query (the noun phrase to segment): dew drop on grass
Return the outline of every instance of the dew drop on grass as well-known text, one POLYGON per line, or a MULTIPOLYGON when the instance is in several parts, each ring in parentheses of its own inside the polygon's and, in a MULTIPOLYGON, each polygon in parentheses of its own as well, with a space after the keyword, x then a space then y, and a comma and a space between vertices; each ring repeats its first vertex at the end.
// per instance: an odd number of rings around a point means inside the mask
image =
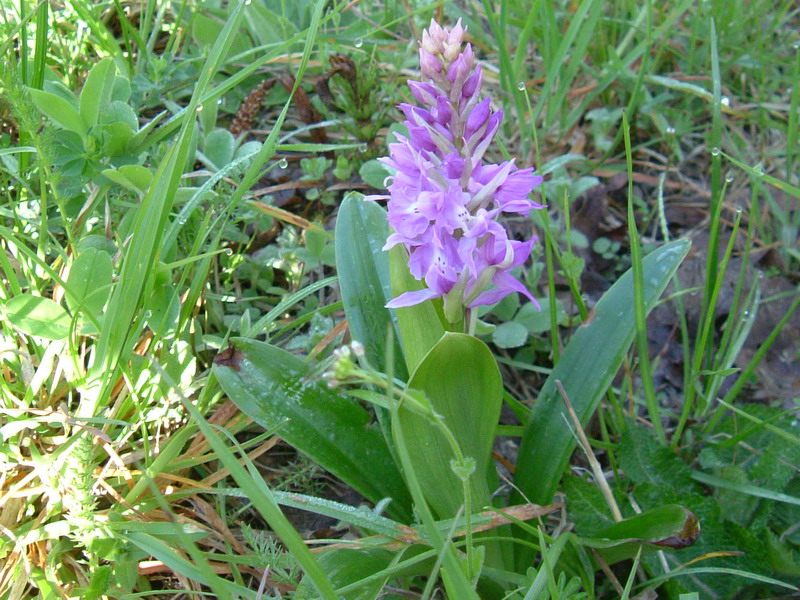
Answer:
POLYGON ((278 166, 282 169, 286 169, 288 166, 288 162, 286 158, 281 158, 278 163, 278 166))
POLYGON ((743 207, 741 205, 737 205, 735 208, 735 212, 740 215, 743 211, 743 207))
POLYGON ((720 100, 721 105, 728 107, 732 104, 731 103, 730 98, 726 96, 722 96, 720 100))
POLYGON ((358 146, 358 148, 359 152, 363 153, 367 151, 368 150, 368 146, 367 143, 363 143, 358 146))
POLYGON ((711 155, 714 156, 719 156, 721 152, 721 150, 717 147, 715 147, 711 149, 711 155))
POLYGON ((203 105, 201 104, 197 106, 196 112, 198 113, 202 112, 203 108, 203 105))
POLYGON ((734 178, 734 174, 732 171, 728 171, 725 176, 725 181, 729 183, 733 182, 734 178))
POLYGON ((225 253, 226 256, 230 256, 229 257, 234 255, 234 253, 233 249, 229 248, 226 248, 224 253, 225 253))
POLYGON ((667 136, 668 135, 675 135, 676 131, 674 127, 672 126, 668 126, 666 129, 667 136))
POLYGON ((793 49, 798 50, 800 50, 800 40, 795 40, 791 45, 793 49))
POLYGON ((760 176, 764 174, 764 169, 762 164, 760 163, 759 163, 755 165, 754 170, 756 174, 756 175, 760 176))
POLYGON ((222 105, 223 101, 222 97, 221 99, 220 97, 217 101, 218 106, 219 105, 222 105))
POLYGON ((354 45, 357 48, 361 48, 363 45, 363 39, 359 38, 355 40, 354 45))
POLYGON ((525 91, 526 87, 526 86, 525 82, 522 82, 522 81, 518 83, 517 87, 519 91, 525 91))

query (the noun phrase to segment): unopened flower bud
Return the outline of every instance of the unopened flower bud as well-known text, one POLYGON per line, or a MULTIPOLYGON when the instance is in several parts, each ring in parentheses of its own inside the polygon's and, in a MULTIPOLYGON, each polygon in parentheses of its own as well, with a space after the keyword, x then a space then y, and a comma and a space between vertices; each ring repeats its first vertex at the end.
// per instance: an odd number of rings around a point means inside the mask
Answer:
POLYGON ((352 351, 356 358, 363 358, 365 355, 365 349, 362 343, 356 340, 351 342, 350 347, 352 351))
POLYGON ((333 351, 334 361, 331 368, 331 372, 336 380, 341 381, 348 379, 356 371, 357 367, 353 359, 353 352, 349 346, 343 346, 333 351))
POLYGON ((483 125, 486 123, 490 115, 490 98, 485 98, 472 109, 467 119, 465 129, 465 137, 469 138, 474 133, 483 125))
POLYGON ((443 125, 447 125, 451 120, 452 116, 452 112, 450 104, 446 98, 440 96, 437 101, 437 108, 436 121, 443 125))
POLYGON ((465 31, 461 24, 461 19, 459 19, 454 27, 450 31, 447 35, 447 45, 455 47, 459 49, 462 43, 465 31))
POLYGON ((433 37, 428 30, 424 30, 422 35, 421 48, 431 54, 436 54, 439 50, 437 41, 433 39, 433 37))
POLYGON ((428 106, 434 106, 437 102, 437 96, 436 89, 432 84, 412 80, 407 83, 417 101, 428 106))
POLYGON ((452 62, 459 55, 461 50, 459 45, 453 45, 447 44, 444 50, 443 55, 446 62, 452 62))
POLYGON ((465 98, 469 98, 473 96, 478 92, 479 92, 482 81, 482 72, 480 69, 476 69, 466 80, 462 88, 462 96, 465 98))
POLYGON ((440 60, 434 55, 423 48, 421 48, 419 52, 421 69, 424 76, 433 79, 442 71, 443 66, 440 60))

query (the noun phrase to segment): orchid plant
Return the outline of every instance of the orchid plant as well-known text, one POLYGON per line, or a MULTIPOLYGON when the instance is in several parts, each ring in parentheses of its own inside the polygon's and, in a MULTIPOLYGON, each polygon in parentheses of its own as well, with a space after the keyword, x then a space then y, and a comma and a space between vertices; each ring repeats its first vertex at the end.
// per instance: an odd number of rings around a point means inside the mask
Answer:
POLYGON ((510 270, 523 264, 530 255, 535 238, 526 242, 509 240, 506 230, 497 220, 502 213, 528 214, 532 210, 544 207, 529 198, 532 190, 542 182, 542 177, 533 175, 533 168, 518 169, 512 160, 497 164, 484 163, 484 156, 499 128, 503 115, 502 110, 492 111, 489 97, 481 99, 482 73, 470 45, 462 46, 464 30, 459 22, 450 31, 433 22, 424 33, 419 53, 423 81, 409 81, 410 90, 421 106, 401 104, 409 137, 397 135, 397 142, 389 145, 390 157, 381 160, 395 172, 389 187, 388 221, 392 229, 384 250, 401 243, 409 253, 409 270, 416 279, 425 281, 427 288, 404 293, 388 303, 387 308, 407 307, 438 297, 443 297, 445 315, 450 322, 462 321, 462 311, 467 311, 470 332, 474 331, 475 307, 494 304, 512 292, 520 292, 535 302, 527 288, 510 274, 510 270))
MULTIPOLYGON (((268 341, 233 339, 233 348, 213 368, 224 390, 250 417, 279 435, 363 495, 375 508, 370 518, 357 518, 343 506, 335 515, 374 535, 353 547, 361 550, 359 577, 379 587, 398 573, 427 575, 430 587, 441 578, 451 598, 499 598, 536 577, 536 552, 551 544, 564 554, 553 568, 575 578, 591 594, 593 580, 581 566, 615 562, 644 551, 690 544, 697 533, 692 514, 676 506, 618 522, 597 539, 585 540, 568 533, 556 541, 532 520, 563 508, 554 498, 576 442, 573 430, 585 426, 622 363, 635 333, 634 308, 650 311, 689 248, 684 240, 667 244, 644 258, 639 279, 627 272, 595 306, 592 317, 573 334, 531 409, 508 395, 491 349, 476 335, 477 307, 493 305, 514 292, 535 303, 533 293, 513 272, 528 260, 535 240, 513 240, 500 221, 504 213, 525 216, 545 207, 529 196, 543 181, 531 168, 519 168, 513 160, 491 164, 486 157, 504 115, 482 94, 483 74, 460 21, 449 29, 433 22, 423 34, 419 49, 420 79, 408 82, 417 105, 401 104, 407 135, 396 135, 383 162, 392 170, 387 195, 366 198, 351 193, 340 206, 336 229, 336 260, 343 303, 353 343, 339 350, 322 366, 284 351, 268 341), (492 456, 503 401, 518 415, 521 440, 512 483, 501 485, 492 456), (386 212, 376 201, 389 200, 386 212)), ((353 591, 354 580, 344 578, 354 550, 330 549, 321 561, 342 588, 353 591)), ((330 514, 332 504, 310 501, 311 507, 330 514)))

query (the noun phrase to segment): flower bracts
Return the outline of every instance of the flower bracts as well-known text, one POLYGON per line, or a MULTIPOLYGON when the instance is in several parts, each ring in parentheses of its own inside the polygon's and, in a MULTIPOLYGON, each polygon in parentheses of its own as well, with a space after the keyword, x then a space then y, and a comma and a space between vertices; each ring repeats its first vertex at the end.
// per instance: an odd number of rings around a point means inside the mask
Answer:
POLYGON ((534 239, 526 242, 509 240, 506 230, 496 219, 502 212, 524 214, 543 206, 527 198, 543 178, 532 175, 532 169, 519 169, 510 161, 497 164, 484 164, 483 157, 502 121, 502 110, 492 112, 489 98, 480 99, 482 73, 469 44, 461 48, 464 31, 459 21, 450 31, 433 22, 424 33, 419 53, 423 81, 409 81, 409 87, 419 106, 401 104, 409 137, 397 135, 397 142, 389 145, 390 156, 381 160, 395 171, 389 186, 388 219, 393 230, 384 249, 403 244, 410 254, 409 267, 414 278, 425 281, 427 289, 405 293, 387 303, 388 308, 411 306, 435 297, 443 296, 447 318, 453 322, 463 317, 464 309, 494 303, 513 292, 520 292, 535 301, 526 287, 508 272, 529 258, 534 239))

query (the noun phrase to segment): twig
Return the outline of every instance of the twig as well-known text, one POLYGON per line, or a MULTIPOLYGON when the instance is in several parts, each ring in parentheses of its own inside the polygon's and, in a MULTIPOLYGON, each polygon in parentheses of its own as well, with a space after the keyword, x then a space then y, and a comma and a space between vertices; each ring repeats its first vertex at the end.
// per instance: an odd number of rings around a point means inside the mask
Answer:
POLYGON ((596 481, 611 511, 613 518, 619 523, 623 518, 599 463, 594 455, 589 442, 585 434, 578 418, 566 393, 560 380, 556 380, 555 384, 565 404, 576 430, 577 436, 589 462, 596 481))

